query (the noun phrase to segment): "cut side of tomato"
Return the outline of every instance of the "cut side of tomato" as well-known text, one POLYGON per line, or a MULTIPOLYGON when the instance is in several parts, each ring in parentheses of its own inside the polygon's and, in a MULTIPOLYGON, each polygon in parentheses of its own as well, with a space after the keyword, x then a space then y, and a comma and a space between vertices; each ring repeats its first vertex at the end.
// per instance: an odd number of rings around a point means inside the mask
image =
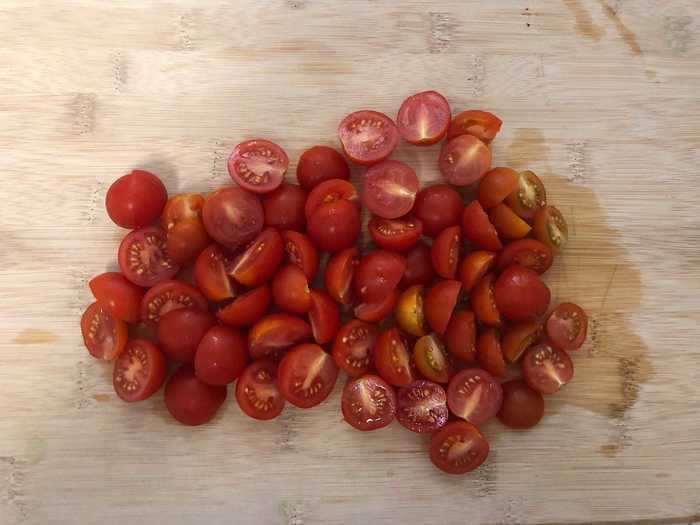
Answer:
POLYGON ((378 334, 377 328, 373 325, 360 320, 354 319, 343 325, 337 334, 333 345, 332 352, 333 357, 337 365, 349 375, 353 377, 357 377, 367 373, 372 362, 372 354, 378 334))
POLYGON ((437 274, 444 279, 453 279, 455 278, 460 257, 461 245, 461 228, 458 226, 452 226, 444 230, 437 236, 432 245, 431 250, 431 257, 433 266, 437 274))
POLYGON ((236 287, 229 276, 232 262, 228 254, 218 245, 212 244, 203 251, 198 256, 194 266, 194 278, 197 286, 208 299, 214 301, 223 301, 235 297, 236 293, 236 287))
POLYGON ((562 249, 566 244, 568 240, 568 226, 563 216, 559 210, 553 206, 545 206, 537 211, 535 216, 533 229, 536 239, 545 244, 555 252, 562 249))
POLYGON ((144 289, 134 284, 128 280, 121 274, 117 272, 106 272, 95 277, 89 282, 89 286, 96 300, 116 318, 124 321, 133 323, 139 321, 140 317, 140 306, 145 292, 144 289))
POLYGON ((269 286, 266 283, 261 286, 253 289, 239 296, 230 303, 218 310, 216 314, 217 318, 222 322, 228 325, 236 327, 242 327, 249 326, 257 322, 267 311, 271 302, 271 294, 269 286))
POLYGON ((490 450, 488 442, 475 425, 465 421, 454 421, 447 424, 432 436, 430 446, 430 457, 433 464, 442 471, 451 474, 463 474, 475 470, 486 460, 490 450))
POLYGON ((414 170, 403 162, 392 160, 386 160, 370 167, 362 177, 362 200, 365 206, 375 215, 388 219, 394 219, 405 215, 412 209, 419 186, 419 180, 414 170))
POLYGON ((525 351, 539 340, 542 334, 542 326, 539 322, 533 321, 525 321, 527 322, 514 323, 505 330, 502 341, 503 354, 509 362, 514 363, 518 361, 525 351))
POLYGON ((457 302, 461 287, 461 282, 454 280, 444 280, 439 282, 428 291, 425 297, 423 312, 428 325, 440 336, 444 334, 457 302))
POLYGON ((315 277, 319 264, 319 258, 317 250, 309 238, 304 234, 291 230, 286 230, 282 232, 282 237, 287 261, 292 264, 299 266, 306 276, 310 283, 315 277))
POLYGON ((495 274, 487 274, 479 280, 472 290, 470 296, 470 300, 472 308, 479 322, 488 326, 499 327, 502 323, 500 313, 495 300, 494 292, 495 274))
POLYGON ((360 302, 354 309, 354 314, 356 318, 368 322, 375 323, 379 322, 391 314, 397 303, 399 296, 398 290, 394 289, 389 292, 382 298, 377 301, 369 302, 360 302))
POLYGON ((283 258, 284 250, 282 238, 275 228, 269 227, 264 229, 248 247, 231 262, 230 275, 243 285, 253 287, 264 283, 275 273, 283 258))
POLYGON ((415 344, 414 349, 414 359, 418 370, 426 379, 439 383, 448 383, 454 374, 454 368, 444 346, 435 334, 429 334, 418 339, 415 344))
POLYGON ((501 344, 501 337, 499 331, 493 328, 488 328, 479 335, 477 342, 477 358, 479 366, 494 376, 501 378, 505 377, 507 370, 507 366, 504 357, 501 344))
POLYGON ((387 219, 375 216, 368 222, 368 230, 374 242, 381 248, 393 251, 402 251, 412 248, 418 241, 422 233, 422 222, 414 217, 408 216, 395 219, 387 219))
POLYGON ((517 187, 506 197, 505 202, 517 215, 527 220, 533 219, 538 210, 546 205, 547 201, 545 187, 541 181, 533 171, 524 171, 518 174, 517 187))
POLYGON ((502 270, 513 264, 517 264, 541 274, 545 272, 551 267, 553 260, 553 250, 545 244, 535 239, 521 239, 511 243, 506 246, 499 256, 498 261, 498 269, 502 270))
POLYGON ((478 201, 473 201, 465 207, 462 219, 462 226, 465 237, 474 245, 485 250, 496 252, 502 250, 502 245, 497 232, 494 226, 490 221, 486 213, 478 201))
POLYGON ((229 174, 235 183, 249 191, 256 193, 268 193, 279 187, 282 182, 288 167, 289 161, 287 154, 280 146, 268 140, 262 139, 254 139, 240 143, 235 147, 228 160, 228 168, 229 174))
POLYGON ((515 240, 523 238, 529 233, 531 229, 530 225, 513 212, 506 204, 499 204, 490 211, 489 218, 501 238, 509 240, 515 240))
POLYGON ((396 419, 404 427, 416 433, 426 433, 435 431, 444 426, 447 422, 449 414, 447 404, 447 398, 444 388, 436 383, 424 380, 417 380, 398 390, 396 419))
POLYGON ((135 402, 150 398, 165 382, 167 364, 165 357, 156 345, 149 341, 142 339, 133 339, 128 342, 124 351, 115 362, 113 372, 113 387, 119 398, 127 402, 135 402))
POLYGON ((276 383, 277 373, 277 365, 270 359, 254 361, 246 367, 236 383, 236 399, 241 410, 250 417, 260 420, 270 420, 280 415, 284 408, 285 400, 278 388, 276 383))
POLYGON ((496 254, 492 252, 481 250, 471 252, 465 256, 460 265, 459 271, 463 289, 467 293, 471 291, 478 281, 492 269, 496 261, 496 254))
POLYGON ((490 112, 479 110, 467 110, 458 114, 452 121, 448 131, 448 139, 465 134, 471 135, 483 141, 488 144, 493 140, 500 130, 502 125, 502 120, 490 112))
POLYGON ((450 411, 457 416, 475 425, 481 425, 496 415, 500 409, 503 397, 503 393, 500 383, 485 370, 477 368, 470 368, 459 371, 451 380, 447 392, 447 400, 450 411))
POLYGON ((122 241, 119 248, 118 257, 119 264, 122 274, 130 281, 138 286, 149 287, 175 276, 179 270, 179 266, 170 258, 167 249, 167 240, 165 232, 160 227, 148 227, 129 233, 122 241))
POLYGON ((85 346, 93 357, 109 361, 118 357, 124 350, 128 336, 128 329, 125 322, 116 318, 103 306, 96 302, 89 306, 83 314, 81 320, 81 330, 85 346))
POLYGON ((304 341, 309 341, 312 337, 311 327, 303 319, 287 314, 269 314, 261 319, 252 326, 248 334, 249 350, 250 356, 254 359, 272 358, 279 359, 287 349, 304 341))
POLYGON ((338 127, 338 136, 345 153, 353 162, 363 165, 371 165, 382 161, 389 157, 398 144, 399 138, 399 132, 394 122, 385 114, 370 110, 362 110, 351 113, 342 120, 338 127))
POLYGON ((437 143, 446 135, 451 119, 451 113, 448 101, 439 93, 435 91, 425 91, 413 95, 404 100, 399 109, 396 122, 401 136, 408 142, 415 145, 429 145, 437 143))
POLYGON ((319 344, 325 344, 333 340, 337 333, 340 327, 340 319, 339 310, 337 304, 329 294, 321 290, 311 290, 310 295, 311 302, 308 316, 314 339, 319 344))
POLYGON ((198 289, 184 282, 176 280, 169 280, 157 284, 146 293, 141 305, 141 317, 142 321, 148 324, 153 325, 157 324, 162 316, 171 311, 180 308, 197 308, 201 310, 206 310, 208 306, 206 299, 199 291, 198 289))
POLYGON ((348 381, 342 392, 341 408, 345 421, 355 428, 362 431, 370 431, 385 427, 393 421, 396 410, 396 396, 392 387, 380 377, 373 375, 366 375, 348 381))
POLYGON ((287 401, 299 408, 310 408, 319 404, 329 396, 337 380, 338 369, 332 357, 319 346, 314 344, 302 344, 291 349, 284 357, 280 363, 278 371, 278 387, 287 401))
POLYGON ((523 357, 522 364, 524 377, 529 386, 543 394, 550 395, 557 392, 573 378, 574 372, 573 362, 566 352, 555 348, 547 344, 539 344, 529 349, 523 357))
POLYGON ((381 334, 377 339, 374 348, 374 364, 381 377, 386 380, 389 384, 396 386, 405 386, 416 380, 415 366, 406 337, 396 328, 390 328, 381 334))
POLYGON ((476 137, 469 135, 460 135, 447 141, 442 147, 438 161, 440 172, 447 182, 456 186, 467 186, 481 179, 490 169, 492 158, 491 151, 487 145, 476 137))
POLYGON ((573 351, 579 349, 585 341, 587 335, 588 319, 587 315, 581 307, 572 303, 560 303, 551 313, 547 319, 545 326, 548 339, 554 346, 562 350, 573 351))
POLYGON ((397 306, 394 313, 397 323, 402 329, 413 336, 420 337, 427 334, 427 328, 424 315, 423 303, 424 303, 423 293, 424 287, 421 285, 413 285, 402 292, 399 298, 397 306))
POLYGON ((358 248, 352 247, 339 252, 330 257, 325 267, 324 280, 326 288, 330 295, 339 303, 345 305, 351 304, 353 300, 352 288, 352 284, 355 271, 360 259, 358 248))

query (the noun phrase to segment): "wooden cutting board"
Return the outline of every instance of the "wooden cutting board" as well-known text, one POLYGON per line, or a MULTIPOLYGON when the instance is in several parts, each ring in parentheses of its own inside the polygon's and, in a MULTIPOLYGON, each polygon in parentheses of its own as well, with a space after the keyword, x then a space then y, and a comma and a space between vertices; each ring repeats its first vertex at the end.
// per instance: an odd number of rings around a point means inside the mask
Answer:
MULTIPOLYGON (((0 253, 0 523, 189 523, 322 525, 364 523, 685 523, 700 519, 700 426, 699 407, 700 333, 700 103, 700 4, 695 0, 508 0, 384 1, 262 0, 258 1, 4 0, 0 5, 0 229, 4 246, 0 253), (192 430, 171 422, 160 397, 129 407, 112 394, 110 367, 92 360, 82 346, 77 321, 90 296, 85 282, 92 275, 115 267, 115 252, 121 233, 107 219, 102 202, 110 181, 135 166, 159 173, 171 192, 204 191, 229 183, 225 159, 235 142, 263 135, 283 144, 293 160, 310 144, 335 144, 335 126, 348 111, 369 107, 394 115, 404 96, 426 88, 443 92, 455 110, 484 107, 506 122, 494 145, 495 164, 535 170, 546 183, 549 198, 568 216, 571 244, 546 277, 556 299, 576 300, 591 314, 590 339, 575 356, 576 378, 560 395, 548 399, 544 422, 530 432, 507 431, 495 421, 483 428, 494 450, 485 467, 469 476, 451 477, 434 470, 426 455, 427 440, 394 425, 378 433, 358 433, 340 420, 338 391, 315 411, 287 409, 279 419, 263 424, 244 417, 231 399, 213 423, 192 430)), ((395 156, 413 165, 426 184, 437 179, 436 150, 401 146, 395 156)))

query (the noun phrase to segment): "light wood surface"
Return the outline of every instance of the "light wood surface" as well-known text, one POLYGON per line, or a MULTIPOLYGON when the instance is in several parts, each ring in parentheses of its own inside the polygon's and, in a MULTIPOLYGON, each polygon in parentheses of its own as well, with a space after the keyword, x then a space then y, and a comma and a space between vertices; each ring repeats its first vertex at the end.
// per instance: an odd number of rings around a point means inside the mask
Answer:
MULTIPOLYGON (((431 2, 421 0, 97 1, 3 0, 0 4, 0 227, 3 244, 0 257, 0 523, 211 523, 299 525, 369 523, 686 523, 700 519, 700 347, 700 36, 700 4, 695 0, 450 0, 431 2), (262 135, 282 143, 294 160, 309 144, 335 144, 336 123, 349 111, 367 107, 394 114, 404 96, 430 87, 445 93, 454 109, 487 108, 506 121, 494 147, 496 164, 535 170, 545 180, 550 198, 568 217, 573 240, 546 278, 556 298, 578 301, 592 316, 590 340, 575 357, 576 377, 561 395, 548 399, 545 420, 532 432, 508 432, 495 421, 484 428, 494 450, 486 465, 473 475, 455 478, 435 471, 425 452, 427 440, 394 425, 377 433, 358 433, 340 420, 338 387, 328 402, 311 412, 288 408, 278 420, 262 425, 243 416, 231 396, 214 423, 191 430, 169 420, 160 395, 139 405, 127 406, 113 395, 110 368, 91 359, 82 346, 77 321, 90 296, 85 280, 114 266, 119 232, 102 209, 108 183, 134 166, 150 169, 162 176, 171 191, 205 190, 229 183, 224 160, 236 141, 262 135)), ((413 164, 425 183, 436 179, 435 150, 401 147, 396 156, 413 164)))

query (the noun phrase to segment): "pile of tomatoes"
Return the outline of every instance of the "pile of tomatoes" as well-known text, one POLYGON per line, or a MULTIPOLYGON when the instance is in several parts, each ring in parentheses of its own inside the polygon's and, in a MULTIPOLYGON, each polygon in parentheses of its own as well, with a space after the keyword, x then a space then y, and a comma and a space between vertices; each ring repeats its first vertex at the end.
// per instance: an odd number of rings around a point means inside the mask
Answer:
POLYGON ((541 278, 567 241, 567 225, 560 211, 548 204, 544 185, 533 172, 492 166, 490 143, 500 130, 501 120, 486 111, 464 111, 453 118, 446 98, 431 90, 405 99, 395 120, 376 111, 357 111, 342 119, 337 131, 345 156, 331 147, 315 146, 302 153, 297 165, 297 185, 283 181, 290 161, 282 147, 265 139, 249 140, 235 146, 227 165, 234 183, 207 195, 183 194, 170 197, 158 176, 137 169, 114 182, 106 195, 107 213, 116 224, 129 230, 118 249, 120 271, 100 274, 89 282, 96 301, 84 312, 81 323, 85 346, 94 357, 114 362, 113 385, 118 396, 129 403, 146 399, 163 387, 166 407, 175 419, 190 426, 209 422, 227 398, 227 386, 235 383, 235 397, 242 412, 261 421, 278 417, 288 402, 299 408, 311 408, 329 397, 342 370, 350 377, 343 388, 341 410, 347 423, 366 432, 384 427, 394 420, 415 433, 431 433, 430 458, 437 467, 449 473, 465 473, 481 465, 490 447, 478 427, 496 415, 506 426, 522 430, 536 425, 544 415, 544 395, 554 394, 573 377, 573 364, 567 352, 580 348, 587 334, 587 316, 579 306, 564 302, 549 312, 551 292, 541 278), (387 160, 401 139, 418 146, 443 142, 436 165, 446 182, 421 189, 416 171, 401 161, 387 160), (373 213, 367 228, 375 246, 362 250, 356 246, 361 229, 361 205, 373 213), (365 167, 360 192, 349 182, 350 170, 346 159, 365 167), (453 186, 471 186, 478 196, 467 203, 453 186), (178 366, 168 378, 168 363, 178 366))

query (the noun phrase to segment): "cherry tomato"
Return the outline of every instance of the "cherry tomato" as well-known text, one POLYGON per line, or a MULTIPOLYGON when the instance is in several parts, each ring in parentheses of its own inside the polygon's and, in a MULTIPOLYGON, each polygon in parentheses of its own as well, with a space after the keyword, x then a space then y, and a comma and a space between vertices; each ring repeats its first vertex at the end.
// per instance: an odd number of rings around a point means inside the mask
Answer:
POLYGON ((501 315, 495 301, 494 291, 495 274, 488 274, 479 280, 470 293, 470 302, 473 310, 479 322, 488 326, 498 327, 502 324, 501 315))
POLYGON ((514 380, 502 384, 503 394, 503 402, 498 415, 499 420, 505 425, 511 428, 518 429, 528 429, 534 427, 542 418, 544 414, 544 400, 541 394, 531 388, 522 380, 514 380))
POLYGON ((445 184, 439 184, 423 188, 416 196, 413 212, 423 223, 424 234, 434 237, 446 228, 460 224, 464 208, 464 204, 462 198, 459 193, 450 186, 445 184))
POLYGON ((128 280, 121 274, 117 272, 106 272, 95 277, 89 282, 89 286, 96 300, 116 318, 128 322, 134 323, 140 319, 140 306, 145 292, 142 288, 134 284, 128 280))
POLYGON ((465 207, 462 220, 463 231, 465 236, 472 244, 489 251, 501 251, 502 245, 496 230, 479 202, 475 200, 465 207))
POLYGON ((279 365, 277 383, 282 394, 287 401, 300 408, 310 408, 317 405, 326 399, 332 391, 337 379, 338 369, 332 357, 319 346, 314 344, 302 344, 291 349, 283 358, 279 365))
POLYGON ((478 250, 469 253, 465 256, 460 265, 459 272, 462 283, 463 291, 470 292, 479 280, 492 269, 496 261, 496 254, 488 251, 478 250))
POLYGON ((374 242, 381 248, 394 251, 404 251, 414 246, 418 241, 422 233, 422 222, 414 217, 407 216, 396 219, 387 219, 375 216, 368 222, 368 230, 374 242))
POLYGON ((291 230, 282 231, 282 237, 287 261, 300 267, 306 276, 310 283, 315 277, 319 263, 319 257, 316 249, 309 238, 304 234, 291 230))
POLYGON ((243 412, 254 419, 263 420, 270 420, 280 415, 285 405, 285 401, 276 384, 277 372, 277 365, 271 360, 265 359, 252 362, 247 366, 239 377, 236 386, 236 398, 239 406, 243 412))
POLYGON ((194 266, 194 275, 195 281, 198 287, 207 298, 213 301, 221 301, 232 298, 236 295, 236 288, 229 277, 229 274, 232 263, 230 258, 219 245, 212 244, 199 254, 194 266))
POLYGON ((338 306, 333 299, 327 292, 320 290, 311 290, 310 295, 309 323, 311 327, 314 339, 319 344, 324 344, 330 342, 336 335, 340 327, 340 318, 338 306))
POLYGON ((490 221, 496 229, 500 237, 510 240, 515 240, 523 238, 529 233, 531 229, 530 225, 513 212, 506 204, 499 204, 490 211, 489 217, 490 221))
POLYGON ((389 425, 394 419, 396 408, 396 395, 393 388, 381 377, 374 375, 365 375, 358 378, 349 380, 343 390, 341 404, 341 408, 345 421, 358 430, 365 431, 375 430, 389 425))
POLYGON ((524 321, 526 322, 516 323, 508 327, 504 333, 502 343, 503 354, 509 362, 514 363, 518 361, 523 353, 531 346, 540 339, 542 332, 542 326, 539 322, 533 321, 524 321))
POLYGON ((209 329, 216 324, 216 320, 208 311, 192 307, 172 310, 161 316, 157 330, 158 337, 162 350, 168 358, 183 363, 190 364, 194 362, 195 353, 200 342, 209 329))
POLYGON ((418 339, 415 344, 413 354, 417 369, 426 379, 439 383, 447 383, 454 374, 454 368, 450 360, 442 343, 435 334, 429 334, 418 339))
POLYGON ((481 425, 496 415, 500 409, 503 397, 503 393, 500 383, 485 370, 478 368, 463 369, 455 375, 450 382, 447 391, 447 401, 450 411, 455 415, 475 425, 481 425))
POLYGON ((431 437, 430 448, 430 457, 433 464, 442 471, 451 474, 464 474, 478 468, 486 459, 490 450, 488 442, 476 426, 466 421, 454 421, 448 423, 431 437))
POLYGON ((351 113, 342 120, 338 127, 338 136, 345 154, 354 162, 363 165, 371 165, 382 161, 389 157, 398 144, 399 138, 399 132, 393 121, 385 114, 369 110, 364 110, 351 113))
POLYGON ((399 296, 398 290, 394 289, 386 294, 385 296, 377 301, 371 302, 360 302, 354 309, 354 314, 356 318, 368 322, 379 322, 390 314, 394 309, 397 303, 399 296))
POLYGON ((302 342, 310 340, 312 336, 311 327, 303 319, 287 314, 269 314, 258 321, 251 327, 248 336, 250 356, 254 359, 269 358, 278 359, 289 348, 302 342))
POLYGON ((336 336, 332 349, 332 354, 336 364, 349 375, 355 377, 360 376, 368 372, 370 364, 372 361, 372 354, 375 343, 378 336, 378 332, 375 326, 360 320, 353 319, 341 327, 336 336))
POLYGON ((264 284, 245 293, 239 296, 227 305, 218 310, 216 314, 218 319, 224 323, 236 327, 243 327, 252 325, 260 319, 267 311, 271 301, 271 293, 268 285, 264 284))
POLYGON ((282 230, 303 230, 305 226, 306 220, 304 209, 307 196, 306 192, 301 187, 287 183, 282 183, 277 189, 267 194, 262 197, 262 202, 265 224, 282 230))
POLYGON ((450 124, 451 114, 449 104, 444 96, 435 91, 425 91, 413 95, 404 100, 400 107, 396 120, 399 132, 406 141, 415 145, 430 145, 439 142, 445 135, 450 124))
POLYGON ((243 371, 249 359, 247 339, 244 333, 237 329, 217 324, 208 330, 199 343, 194 360, 194 367, 196 376, 205 383, 216 386, 224 386, 234 381, 243 371))
POLYGON ((374 364, 381 377, 390 384, 396 386, 405 386, 416 380, 415 365, 412 358, 412 353, 409 348, 407 340, 397 328, 390 328, 384 332, 376 339, 376 343, 374 347, 374 364))
POLYGON ((556 253, 566 245, 568 238, 568 226, 563 216, 559 210, 553 206, 545 206, 537 211, 534 221, 534 225, 533 229, 536 239, 548 246, 556 253))
POLYGON ((370 302, 382 299, 397 287, 406 267, 405 258, 393 252, 382 250, 375 250, 362 257, 354 273, 353 283, 355 292, 360 299, 370 302))
POLYGON ((530 348, 523 357, 522 366, 525 380, 529 386, 543 394, 553 394, 557 392, 573 378, 574 372, 572 360, 566 352, 543 343, 530 348))
POLYGON ((135 229, 146 227, 156 221, 167 201, 167 191, 160 179, 152 173, 142 170, 133 170, 132 172, 117 179, 110 187, 106 195, 106 208, 109 216, 114 223, 124 228, 135 229))
POLYGON ((330 295, 339 303, 345 305, 351 304, 353 300, 352 288, 351 286, 356 268, 359 263, 359 252, 357 248, 353 247, 339 252, 330 257, 325 268, 324 278, 325 286, 330 295))
POLYGON ((396 160, 386 160, 370 167, 362 177, 362 202, 374 214, 387 219, 395 219, 408 213, 413 207, 416 195, 419 189, 419 180, 414 170, 404 163, 396 160))
POLYGON ((467 110, 458 114, 452 121, 448 131, 448 139, 465 134, 472 135, 488 144, 492 141, 500 130, 502 125, 502 121, 492 113, 486 111, 476 110, 467 110))
POLYGON ((419 433, 433 432, 444 426, 447 422, 449 414, 447 406, 447 398, 444 388, 436 383, 424 380, 417 380, 398 390, 397 401, 396 419, 401 425, 414 432, 419 433))
POLYGON ((227 396, 226 387, 208 385, 197 378, 194 372, 190 367, 182 366, 168 381, 165 388, 165 404, 171 415, 178 421, 186 425, 195 426, 203 424, 211 420, 224 402, 227 396))
POLYGON ((491 167, 492 157, 490 148, 482 141, 470 135, 460 135, 443 144, 438 161, 440 172, 447 182, 456 186, 466 186, 475 182, 482 178, 491 167))
POLYGON ((141 320, 147 324, 154 325, 158 323, 161 317, 172 310, 190 307, 196 307, 202 310, 206 310, 208 306, 206 299, 196 288, 184 282, 176 280, 169 280, 158 284, 149 290, 145 295, 141 305, 141 320))
POLYGON ((469 363, 475 361, 476 357, 476 349, 475 345, 476 333, 476 325, 474 313, 468 310, 454 312, 447 326, 445 334, 445 342, 448 352, 460 361, 469 363))
POLYGON ((144 339, 130 339, 124 351, 115 362, 113 370, 113 387, 119 398, 127 402, 134 402, 146 399, 153 395, 162 385, 165 381, 167 364, 165 357, 155 344, 144 339))
POLYGON ((326 146, 315 146, 302 153, 298 161, 296 174, 299 184, 308 191, 312 189, 322 182, 332 179, 350 179, 350 173, 349 167, 344 157, 334 149, 326 146))
POLYGON ((293 264, 286 264, 276 273, 272 281, 271 286, 272 297, 275 304, 283 310, 290 313, 303 314, 308 312, 311 305, 311 296, 307 278, 301 268, 293 264))
POLYGON ((229 272, 239 283, 251 287, 258 286, 269 280, 275 272, 282 261, 284 250, 282 238, 275 228, 266 227, 246 249, 233 260, 229 272))
POLYGON ((316 186, 309 194, 305 204, 305 215, 308 220, 323 204, 330 204, 339 201, 348 201, 359 207, 359 196, 356 189, 348 180, 340 179, 332 179, 323 182, 316 186))
POLYGON ((149 287, 175 276, 179 270, 179 266, 171 259, 168 253, 166 243, 166 233, 158 227, 149 227, 131 232, 125 236, 120 245, 118 253, 118 261, 122 273, 130 282, 143 287, 149 287))
POLYGON ((279 187, 282 182, 288 167, 289 161, 287 154, 281 147, 270 141, 263 139, 254 139, 245 141, 236 145, 228 160, 228 168, 229 174, 235 183, 245 189, 255 193, 268 193, 279 187))
POLYGON ((210 243, 210 238, 201 219, 182 220, 167 233, 166 249, 173 262, 179 265, 187 264, 193 261, 210 243))
POLYGON ((333 253, 352 247, 356 242, 360 233, 361 225, 360 212, 356 205, 346 200, 340 200, 336 202, 321 205, 313 214, 309 220, 307 231, 310 238, 319 249, 333 253))
POLYGON ((437 334, 442 336, 445 332, 453 311, 456 305, 461 287, 461 282, 454 280, 444 280, 439 282, 428 291, 425 298, 423 310, 425 318, 430 326, 437 334))
POLYGON ((259 199, 256 195, 238 187, 226 187, 218 190, 208 196, 204 205, 202 215, 206 229, 210 236, 218 242, 228 247, 236 247, 251 241, 260 233, 264 224, 264 212, 259 199))
POLYGON ((542 281, 537 273, 533 271, 518 265, 512 265, 504 270, 495 282, 494 289, 494 296, 499 312, 506 318, 513 321, 523 321, 538 318, 546 312, 550 301, 550 292, 548 288, 542 281))
POLYGON ((518 184, 518 172, 510 168, 496 167, 486 173, 479 183, 478 198, 483 208, 488 209, 495 207, 500 204, 514 191, 518 184))
POLYGON ((519 174, 516 188, 506 197, 505 202, 516 214, 525 219, 533 219, 538 210, 546 205, 547 201, 545 187, 539 178, 531 171, 524 171, 519 174))
POLYGON ((477 358, 479 366, 494 376, 502 378, 505 377, 507 370, 501 345, 499 330, 492 328, 488 328, 482 331, 477 340, 477 358))
POLYGON ((575 304, 571 303, 561 303, 552 311, 547 319, 545 326, 546 333, 549 340, 555 347, 562 350, 571 351, 579 349, 585 341, 587 335, 588 317, 582 308, 575 304))
POLYGON ((454 279, 455 277, 460 256, 461 240, 461 230, 459 226, 452 226, 442 231, 436 238, 431 247, 431 258, 434 269, 439 276, 445 279, 454 279))
POLYGON ((201 194, 195 193, 188 193, 184 194, 180 194, 170 197, 164 207, 161 217, 161 226, 167 232, 173 229, 176 225, 182 221, 196 219, 202 219, 202 211, 205 200, 201 194))
POLYGON ((553 260, 553 252, 548 246, 534 239, 522 239, 511 243, 506 246, 499 256, 498 263, 498 270, 504 269, 512 264, 517 264, 541 274, 545 272, 551 267, 553 260))
POLYGON ((97 359, 112 360, 118 357, 124 350, 128 336, 128 329, 125 322, 114 317, 106 308, 95 302, 88 307, 81 317, 81 330, 85 346, 91 355, 97 359))
POLYGON ((424 300, 423 295, 424 287, 421 285, 413 285, 402 292, 398 300, 395 316, 397 323, 403 330, 412 335, 418 337, 426 335, 427 331, 424 314, 424 300))
POLYGON ((432 264, 430 248, 423 242, 419 241, 414 247, 407 252, 403 254, 406 261, 406 269, 402 278, 399 284, 400 287, 405 288, 418 284, 428 284, 434 279, 434 271, 432 264))

